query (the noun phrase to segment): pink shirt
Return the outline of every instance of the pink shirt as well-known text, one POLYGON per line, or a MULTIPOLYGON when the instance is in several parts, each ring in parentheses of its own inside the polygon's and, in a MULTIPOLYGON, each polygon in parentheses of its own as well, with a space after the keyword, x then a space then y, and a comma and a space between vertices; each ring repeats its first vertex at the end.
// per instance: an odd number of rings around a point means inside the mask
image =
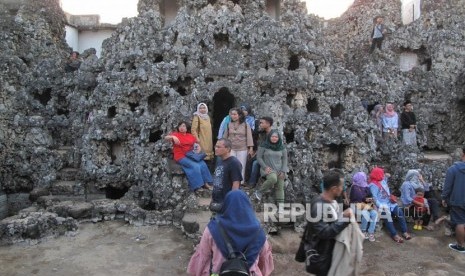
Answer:
MULTIPOLYGON (((210 233, 208 227, 206 227, 203 234, 200 242, 197 246, 196 250, 189 263, 187 271, 190 276, 210 276, 210 263, 213 262, 213 266, 212 273, 218 273, 222 264, 225 260, 221 252, 216 245, 215 242, 210 233), (213 252, 213 258, 210 256, 213 252)), ((252 276, 269 276, 274 269, 271 245, 266 241, 257 259, 250 270, 252 276)))

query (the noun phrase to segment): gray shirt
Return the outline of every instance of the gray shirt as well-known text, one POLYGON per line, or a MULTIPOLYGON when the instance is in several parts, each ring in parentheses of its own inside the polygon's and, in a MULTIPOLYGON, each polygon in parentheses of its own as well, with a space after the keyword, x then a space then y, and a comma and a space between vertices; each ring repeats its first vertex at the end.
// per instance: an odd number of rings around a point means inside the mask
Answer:
POLYGON ((382 38, 383 36, 384 25, 382 24, 379 24, 375 25, 373 33, 373 38, 382 38))
POLYGON ((277 173, 284 172, 284 173, 288 172, 288 161, 287 152, 286 148, 280 151, 274 151, 270 149, 267 149, 263 147, 258 147, 257 155, 257 159, 260 165, 261 176, 267 176, 265 171, 266 167, 270 167, 273 171, 277 173))

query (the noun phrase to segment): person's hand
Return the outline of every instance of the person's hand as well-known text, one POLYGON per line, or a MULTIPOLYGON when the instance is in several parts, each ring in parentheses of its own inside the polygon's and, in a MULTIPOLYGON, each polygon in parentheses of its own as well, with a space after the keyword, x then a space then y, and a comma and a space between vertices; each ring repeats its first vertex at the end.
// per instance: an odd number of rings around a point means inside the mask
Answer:
POLYGON ((285 178, 285 173, 284 172, 280 172, 278 176, 280 178, 278 179, 284 180, 285 178))
POLYGON ((269 174, 273 171, 272 170, 270 167, 266 167, 265 169, 265 173, 268 174, 269 174))
POLYGON ((365 202, 369 203, 373 202, 373 198, 366 198, 365 202))
POLYGON ((343 215, 343 217, 347 217, 349 218, 353 216, 354 215, 352 209, 350 208, 346 208, 348 209, 344 210, 343 215))
POLYGON ((176 137, 174 136, 170 137, 172 138, 174 144, 179 145, 180 144, 180 140, 176 137))
POLYGON ((345 205, 350 205, 350 202, 348 198, 344 198, 343 201, 345 205))
POLYGON ((248 155, 253 156, 254 153, 253 148, 249 148, 248 153, 248 155))
POLYGON ((391 176, 391 174, 389 173, 385 173, 385 177, 388 178, 392 177, 391 176))

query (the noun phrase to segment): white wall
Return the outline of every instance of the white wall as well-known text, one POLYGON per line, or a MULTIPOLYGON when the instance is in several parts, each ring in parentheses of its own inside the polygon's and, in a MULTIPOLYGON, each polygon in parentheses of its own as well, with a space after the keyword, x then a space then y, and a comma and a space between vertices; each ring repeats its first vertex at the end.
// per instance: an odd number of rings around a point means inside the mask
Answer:
POLYGON ((112 30, 100 30, 98 31, 81 31, 79 34, 79 41, 78 46, 79 44, 78 51, 81 53, 85 50, 89 48, 95 48, 97 52, 96 54, 99 58, 101 53, 102 48, 102 44, 105 39, 111 37, 111 36, 113 32, 112 30))
POLYGON ((413 69, 413 67, 418 66, 418 56, 416 53, 410 52, 403 52, 405 53, 401 53, 399 62, 400 64, 400 71, 404 72, 409 71, 413 69))
POLYGON ((414 21, 419 18, 420 18, 421 13, 421 9, 420 4, 421 6, 421 0, 403 0, 402 2, 402 6, 401 10, 402 14, 402 21, 404 25, 408 24, 414 21))
POLYGON ((68 45, 73 48, 73 51, 79 51, 79 44, 78 46, 79 36, 78 31, 76 28, 66 25, 65 28, 66 34, 65 38, 68 45))

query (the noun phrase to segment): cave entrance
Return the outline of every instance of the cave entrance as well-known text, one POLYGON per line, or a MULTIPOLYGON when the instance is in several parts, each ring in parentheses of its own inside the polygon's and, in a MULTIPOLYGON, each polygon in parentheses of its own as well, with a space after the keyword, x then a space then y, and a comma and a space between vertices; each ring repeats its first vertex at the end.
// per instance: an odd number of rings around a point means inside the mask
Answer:
POLYGON ((170 26, 175 20, 178 12, 180 8, 180 6, 177 0, 162 0, 160 3, 160 10, 164 19, 164 26, 170 26))
POLYGON ((336 144, 331 144, 329 145, 328 146, 328 150, 327 163, 328 169, 337 168, 341 169, 343 164, 343 155, 345 150, 345 146, 344 145, 336 144))
POLYGON ((121 198, 128 192, 129 188, 127 187, 118 188, 109 186, 104 189, 105 190, 105 194, 107 199, 119 199, 121 198))
POLYGON ((266 0, 266 11, 272 19, 279 20, 280 12, 280 0, 266 0))
POLYGON ((213 98, 213 131, 214 143, 218 135, 218 131, 223 118, 229 114, 229 110, 235 106, 235 99, 234 95, 230 93, 229 89, 225 87, 221 87, 215 94, 213 98))

